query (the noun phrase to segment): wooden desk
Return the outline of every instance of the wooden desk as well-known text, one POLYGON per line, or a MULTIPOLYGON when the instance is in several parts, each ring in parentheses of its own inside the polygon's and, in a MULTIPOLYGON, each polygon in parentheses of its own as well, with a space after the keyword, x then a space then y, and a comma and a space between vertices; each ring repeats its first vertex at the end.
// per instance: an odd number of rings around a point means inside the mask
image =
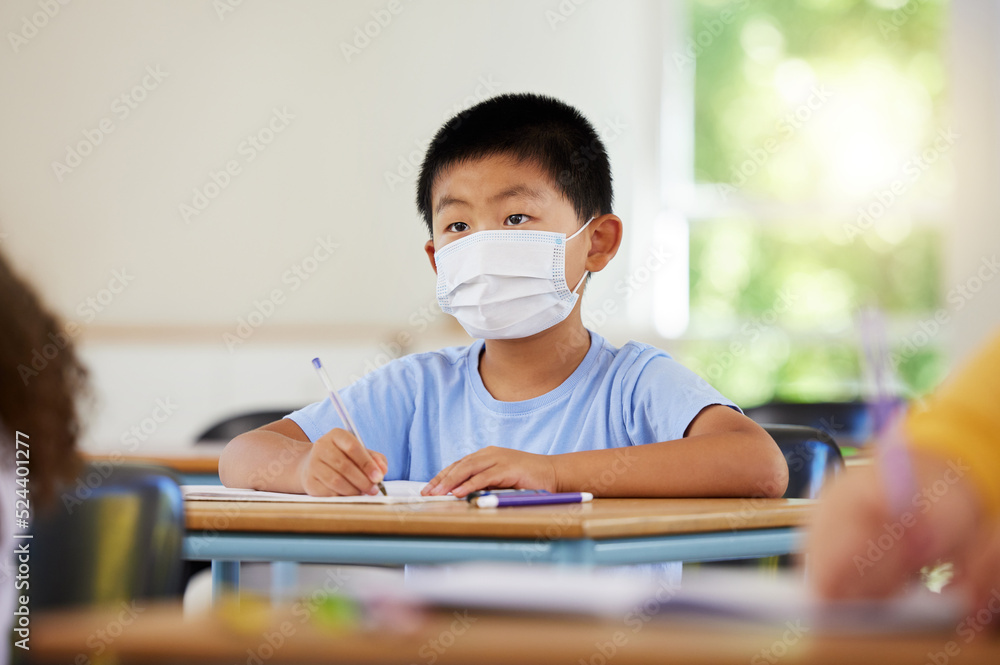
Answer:
POLYGON ((436 564, 478 560, 589 565, 622 565, 668 561, 699 561, 769 556, 799 551, 799 528, 807 522, 815 502, 803 499, 597 499, 593 503, 486 510, 462 502, 384 505, 192 501, 185 502, 186 532, 183 549, 186 560, 212 560, 215 588, 239 585, 239 561, 298 562, 381 565, 436 564))
POLYGON ((176 472, 181 476, 182 484, 220 484, 218 473, 219 458, 226 442, 212 443, 186 444, 182 446, 166 448, 151 448, 132 451, 84 452, 82 456, 84 460, 92 462, 129 463, 145 463, 163 466, 176 472))
POLYGON ((583 664, 746 665, 752 663, 831 665, 859 664, 914 665, 927 662, 931 653, 954 662, 942 652, 950 641, 957 641, 961 651, 957 662, 967 665, 996 665, 1000 660, 1000 640, 981 634, 968 645, 953 632, 897 635, 840 636, 790 632, 789 627, 699 619, 686 616, 650 617, 648 621, 565 617, 545 614, 517 615, 458 610, 431 612, 413 631, 404 634, 381 630, 326 629, 300 608, 298 615, 287 607, 276 608, 249 620, 234 621, 232 616, 209 614, 184 621, 177 605, 139 605, 140 612, 123 624, 121 607, 105 611, 88 610, 32 615, 31 662, 73 663, 78 655, 101 649, 112 663, 150 662, 263 663, 433 663, 437 665, 511 663, 522 665, 583 664))

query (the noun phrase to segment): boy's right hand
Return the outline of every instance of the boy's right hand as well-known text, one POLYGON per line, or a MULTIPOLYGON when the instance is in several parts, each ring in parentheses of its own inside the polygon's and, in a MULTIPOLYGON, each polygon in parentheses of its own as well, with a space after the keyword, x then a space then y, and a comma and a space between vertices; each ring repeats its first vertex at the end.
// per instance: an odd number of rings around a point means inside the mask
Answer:
POLYGON ((366 449, 355 436, 340 428, 331 430, 314 442, 310 453, 302 460, 299 470, 299 477, 305 493, 314 496, 345 496, 363 494, 373 495, 379 492, 376 483, 382 480, 387 470, 387 458, 380 453, 366 449))

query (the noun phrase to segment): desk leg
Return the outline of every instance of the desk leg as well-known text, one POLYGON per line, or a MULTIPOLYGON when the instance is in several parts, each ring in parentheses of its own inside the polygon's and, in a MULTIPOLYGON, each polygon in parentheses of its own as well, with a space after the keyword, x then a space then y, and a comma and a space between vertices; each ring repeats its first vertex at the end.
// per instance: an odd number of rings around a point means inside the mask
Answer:
POLYGON ((595 559, 595 541, 591 539, 581 539, 579 540, 561 540, 552 542, 552 562, 559 565, 572 565, 593 567, 595 559))
POLYGON ((273 604, 279 604, 294 593, 298 584, 298 563, 289 561, 277 561, 270 564, 271 578, 271 599, 273 604))
POLYGON ((234 593, 238 600, 240 585, 240 562, 231 560, 212 560, 211 564, 212 574, 212 589, 213 605, 218 605, 223 597, 227 593, 234 593))

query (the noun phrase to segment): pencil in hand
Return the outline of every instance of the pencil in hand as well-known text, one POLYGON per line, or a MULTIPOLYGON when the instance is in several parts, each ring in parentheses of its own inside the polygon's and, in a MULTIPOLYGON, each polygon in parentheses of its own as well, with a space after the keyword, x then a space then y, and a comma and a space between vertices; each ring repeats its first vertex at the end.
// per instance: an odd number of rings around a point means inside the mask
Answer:
MULTIPOLYGON (((362 446, 365 446, 350 416, 334 388, 318 356, 311 361, 328 392, 329 398, 331 403, 343 422, 346 430, 355 437, 362 446)), ((383 495, 387 495, 384 483, 380 481, 376 484, 383 495)))

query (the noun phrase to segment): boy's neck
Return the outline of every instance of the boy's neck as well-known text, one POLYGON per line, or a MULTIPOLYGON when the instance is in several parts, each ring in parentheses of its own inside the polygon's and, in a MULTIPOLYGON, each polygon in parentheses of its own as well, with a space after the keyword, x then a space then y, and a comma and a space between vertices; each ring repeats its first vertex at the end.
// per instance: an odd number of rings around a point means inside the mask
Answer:
POLYGON ((486 390, 498 401, 523 401, 544 395, 562 384, 575 370, 583 360, 590 348, 591 343, 590 334, 583 325, 577 308, 564 322, 529 338, 513 340, 486 340, 479 362, 479 372, 486 390))

